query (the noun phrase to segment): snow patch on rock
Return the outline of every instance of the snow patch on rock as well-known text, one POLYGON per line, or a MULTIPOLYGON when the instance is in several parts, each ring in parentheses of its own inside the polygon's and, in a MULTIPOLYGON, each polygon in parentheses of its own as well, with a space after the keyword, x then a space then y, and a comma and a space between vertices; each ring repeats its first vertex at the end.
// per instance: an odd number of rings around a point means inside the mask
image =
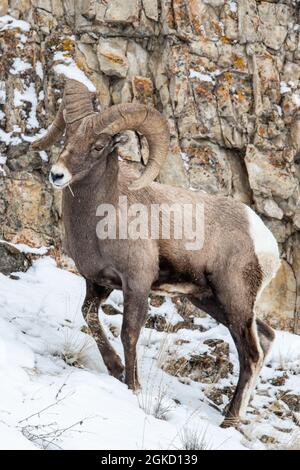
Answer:
POLYGON ((15 75, 32 68, 31 64, 27 62, 24 61, 18 57, 13 60, 12 67, 9 72, 13 75, 15 75))
POLYGON ((9 15, 5 15, 5 16, 0 17, 0 31, 3 31, 13 29, 19 29, 27 33, 30 29, 30 24, 27 22, 22 20, 18 20, 9 15))
POLYGON ((20 92, 18 89, 14 90, 14 105, 17 107, 22 107, 25 101, 31 103, 31 108, 29 113, 29 117, 27 120, 27 128, 32 129, 39 127, 39 123, 37 119, 36 113, 37 107, 37 98, 34 84, 32 83, 28 86, 24 85, 24 91, 20 92))
POLYGON ((90 92, 96 92, 96 89, 94 85, 88 78, 82 70, 78 67, 73 58, 69 57, 64 53, 60 51, 54 53, 54 62, 64 62, 54 65, 54 70, 56 73, 64 75, 67 79, 73 79, 82 83, 87 87, 90 92))

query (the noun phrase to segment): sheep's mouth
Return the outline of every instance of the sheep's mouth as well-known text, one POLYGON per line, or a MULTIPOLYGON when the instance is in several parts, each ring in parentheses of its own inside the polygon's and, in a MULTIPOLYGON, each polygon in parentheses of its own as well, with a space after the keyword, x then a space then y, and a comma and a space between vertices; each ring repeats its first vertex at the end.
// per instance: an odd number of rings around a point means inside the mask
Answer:
POLYGON ((52 185, 55 189, 59 189, 61 190, 67 187, 71 183, 71 179, 70 181, 66 183, 60 184, 55 183, 50 180, 50 181, 52 185))

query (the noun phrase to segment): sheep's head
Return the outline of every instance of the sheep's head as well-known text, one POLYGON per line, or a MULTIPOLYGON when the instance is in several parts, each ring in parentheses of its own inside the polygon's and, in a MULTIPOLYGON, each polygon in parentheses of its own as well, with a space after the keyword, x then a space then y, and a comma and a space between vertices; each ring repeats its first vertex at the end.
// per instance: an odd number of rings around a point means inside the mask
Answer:
POLYGON ((59 139, 66 130, 65 144, 56 164, 52 166, 50 178, 55 187, 62 188, 71 183, 84 177, 103 155, 108 155, 121 140, 119 133, 126 130, 136 130, 146 137, 149 147, 149 161, 144 173, 132 183, 130 189, 140 189, 150 184, 157 176, 161 166, 167 156, 169 144, 169 132, 166 119, 156 110, 140 104, 127 104, 115 105, 101 113, 97 113, 93 111, 92 95, 84 85, 74 80, 67 80, 62 101, 55 119, 46 135, 32 144, 33 149, 43 150, 49 147, 59 139))
POLYGON ((128 138, 124 135, 117 134, 114 136, 104 133, 99 134, 95 140, 95 138, 92 126, 93 121, 88 117, 84 117, 77 123, 73 123, 66 126, 66 133, 65 144, 60 154, 57 162, 52 166, 49 178, 54 187, 61 189, 73 182, 80 180, 90 172, 100 159, 109 155, 119 143, 123 143, 128 138))

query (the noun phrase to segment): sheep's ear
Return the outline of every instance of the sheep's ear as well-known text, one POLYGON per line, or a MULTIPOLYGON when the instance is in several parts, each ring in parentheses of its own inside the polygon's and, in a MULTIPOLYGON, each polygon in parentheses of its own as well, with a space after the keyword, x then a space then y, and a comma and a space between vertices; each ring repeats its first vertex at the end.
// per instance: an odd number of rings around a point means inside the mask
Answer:
POLYGON ((104 133, 99 135, 98 134, 97 138, 93 144, 92 149, 99 151, 100 151, 107 147, 113 143, 113 137, 108 134, 104 133))
POLYGON ((114 143, 119 145, 123 145, 127 143, 129 140, 129 136, 125 134, 116 134, 114 137, 114 143))

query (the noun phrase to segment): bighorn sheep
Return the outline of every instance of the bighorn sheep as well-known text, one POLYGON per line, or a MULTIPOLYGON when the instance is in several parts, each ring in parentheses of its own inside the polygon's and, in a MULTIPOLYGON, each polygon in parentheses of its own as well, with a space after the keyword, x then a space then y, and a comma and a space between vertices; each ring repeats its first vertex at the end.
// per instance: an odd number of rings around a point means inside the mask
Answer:
POLYGON ((183 293, 195 304, 229 329, 237 348, 240 365, 239 378, 235 393, 226 414, 223 426, 235 425, 245 411, 267 353, 274 338, 274 331, 255 316, 255 304, 263 288, 275 274, 280 263, 277 243, 273 236, 260 219, 251 209, 231 198, 190 191, 153 182, 168 153, 169 133, 166 119, 156 110, 140 104, 120 104, 101 112, 94 112, 91 95, 85 85, 73 80, 67 80, 62 101, 54 121, 47 134, 32 145, 36 149, 46 149, 61 137, 66 130, 65 144, 56 164, 51 167, 50 178, 54 187, 63 189, 63 218, 66 236, 66 248, 86 282, 86 296, 82 309, 87 322, 110 374, 121 379, 124 368, 120 359, 107 339, 98 317, 98 307, 114 289, 122 289, 124 294, 124 311, 121 335, 125 358, 125 382, 131 390, 139 389, 136 353, 137 341, 148 311, 148 297, 151 290, 183 293), (201 204, 204 208, 204 240, 202 248, 196 251, 187 251, 184 239, 150 239, 99 239, 96 234, 97 208, 101 203, 110 203, 117 207, 120 196, 127 196, 129 204, 142 203, 149 208, 153 204, 175 204, 180 207, 188 203, 194 205, 201 204), (149 146, 149 161, 143 174, 136 179, 126 165, 120 166, 115 148, 120 138, 119 133, 126 130, 135 130, 145 135, 149 146), (67 185, 71 185, 73 196, 69 190, 67 185))

